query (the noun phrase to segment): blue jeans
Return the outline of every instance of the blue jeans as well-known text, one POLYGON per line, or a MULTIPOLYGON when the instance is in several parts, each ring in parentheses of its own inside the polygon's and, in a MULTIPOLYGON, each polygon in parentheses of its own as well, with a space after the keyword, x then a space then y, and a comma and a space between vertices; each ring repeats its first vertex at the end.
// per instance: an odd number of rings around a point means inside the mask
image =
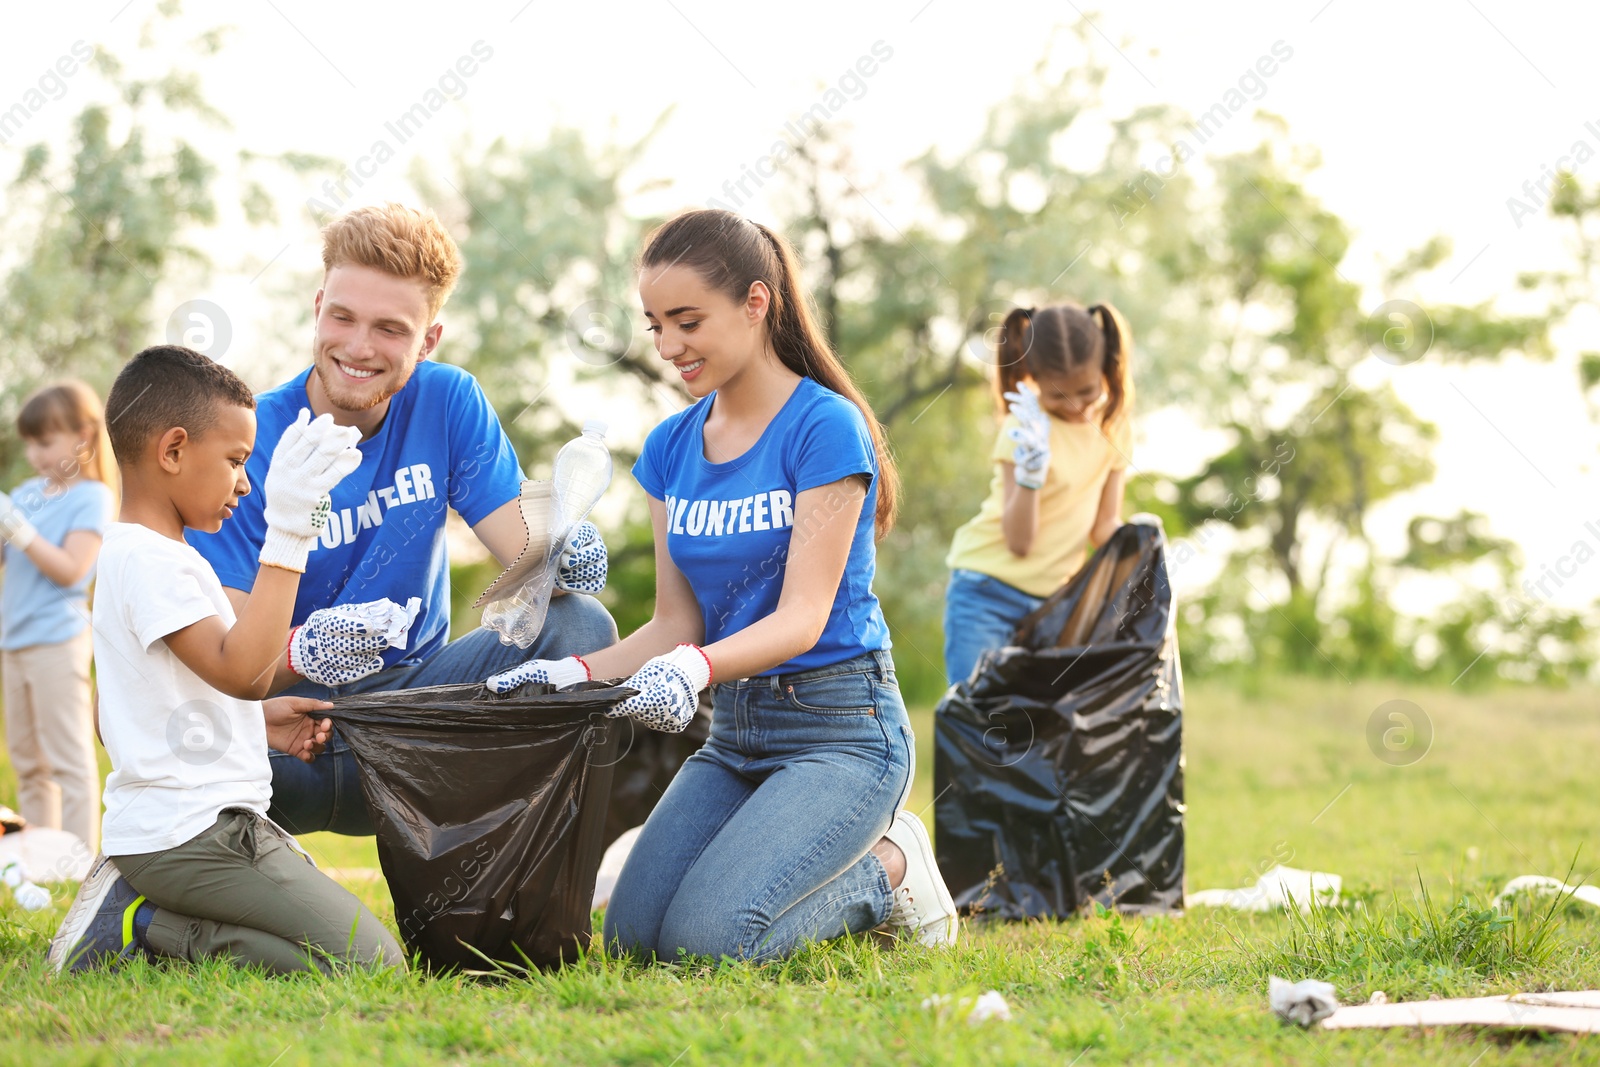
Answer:
MULTIPOLYGON (((330 700, 339 695, 485 681, 489 676, 532 659, 554 659, 589 653, 617 642, 615 622, 597 599, 581 594, 569 594, 552 598, 544 629, 527 651, 501 642, 497 632, 480 627, 449 643, 422 664, 393 667, 354 683, 333 688, 304 680, 279 694, 330 700)), ((375 833, 362 792, 355 758, 335 728, 326 750, 310 764, 276 751, 269 752, 272 775, 272 804, 268 814, 273 821, 295 834, 323 831, 364 836, 375 833)))
POLYGON ((1007 645, 1018 623, 1044 601, 997 579, 976 571, 954 569, 947 590, 945 613, 945 656, 948 684, 954 685, 968 678, 983 652, 1007 645))
POLYGON ((645 825, 619 876, 604 921, 604 940, 612 950, 672 960, 680 953, 761 960, 785 957, 803 944, 870 930, 887 919, 894 899, 886 871, 870 850, 886 832, 911 783, 914 744, 890 656, 882 650, 816 670, 716 685, 710 739, 680 768, 645 825))

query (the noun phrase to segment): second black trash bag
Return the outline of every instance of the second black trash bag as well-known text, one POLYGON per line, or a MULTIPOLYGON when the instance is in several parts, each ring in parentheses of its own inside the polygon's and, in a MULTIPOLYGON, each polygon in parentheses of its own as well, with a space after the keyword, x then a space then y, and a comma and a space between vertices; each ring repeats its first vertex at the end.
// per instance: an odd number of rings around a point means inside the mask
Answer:
POLYGON ((1183 907, 1184 837, 1183 829, 1182 686, 1163 536, 1159 526, 1124 525, 1065 586, 1021 622, 1007 647, 985 653, 968 679, 951 688, 935 712, 936 859, 959 907, 1013 919, 1071 915, 1089 901, 1138 913, 1176 912, 1183 907))
POLYGON ((634 691, 600 684, 558 692, 534 683, 502 695, 489 694, 480 683, 379 692, 339 698, 330 714, 358 761, 363 791, 375 825, 379 860, 392 895, 399 934, 431 970, 486 968, 484 957, 516 965, 556 966, 589 944, 591 930, 590 906, 599 862, 611 776, 625 724, 603 714, 634 691))

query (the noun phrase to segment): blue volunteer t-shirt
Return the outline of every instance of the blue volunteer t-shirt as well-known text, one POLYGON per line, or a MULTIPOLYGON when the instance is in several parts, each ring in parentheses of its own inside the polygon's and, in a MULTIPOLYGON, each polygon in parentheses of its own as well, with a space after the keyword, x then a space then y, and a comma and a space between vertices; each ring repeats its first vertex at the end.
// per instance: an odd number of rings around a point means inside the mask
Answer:
MULTIPOLYGON (((424 360, 394 397, 379 432, 359 443, 363 463, 331 491, 332 511, 300 582, 293 620, 298 626, 314 609, 387 597, 403 606, 412 595, 422 597, 422 609, 410 629, 407 649, 384 652, 386 667, 423 662, 449 641, 450 596, 445 531, 448 504, 471 526, 519 495, 522 473, 511 444, 477 381, 465 369, 424 360)), ((216 535, 187 529, 186 538, 210 563, 224 586, 249 592, 259 568, 258 556, 265 532, 263 488, 271 455, 284 431, 309 404, 306 389, 310 368, 291 381, 257 396, 257 437, 246 468, 252 490, 216 535)))
MULTIPOLYGON (((70 587, 61 587, 44 575, 23 552, 8 545, 4 548, 5 578, 0 595, 0 649, 11 650, 64 642, 82 632, 89 624, 86 591, 95 569, 70 587)), ((11 495, 12 502, 36 528, 41 539, 60 547, 70 532, 81 529, 102 536, 114 516, 115 498, 106 484, 86 478, 54 493, 47 492, 47 480, 40 476, 23 482, 11 495)))
MULTIPOLYGON (((774 613, 780 596, 793 528, 807 524, 808 516, 794 513, 799 493, 861 473, 871 478, 843 574, 825 629, 814 647, 761 675, 788 673, 835 664, 866 652, 890 648, 889 633, 872 585, 875 569, 875 523, 878 459, 865 419, 854 403, 805 377, 750 450, 732 461, 716 464, 704 458, 703 429, 716 393, 660 423, 648 437, 632 473, 647 493, 665 503, 668 515, 667 546, 672 560, 690 582, 703 615, 706 645, 733 634, 774 613)), ((826 499, 813 511, 812 523, 825 518, 826 499)))

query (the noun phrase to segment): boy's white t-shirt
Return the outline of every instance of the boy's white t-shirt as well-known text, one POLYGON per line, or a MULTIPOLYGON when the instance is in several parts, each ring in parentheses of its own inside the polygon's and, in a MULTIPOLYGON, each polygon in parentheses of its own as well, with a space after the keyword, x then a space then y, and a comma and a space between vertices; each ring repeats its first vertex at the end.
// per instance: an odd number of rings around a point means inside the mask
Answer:
POLYGON ((208 828, 224 808, 243 807, 265 815, 271 798, 271 776, 262 704, 227 696, 206 683, 172 653, 162 638, 214 614, 231 628, 236 616, 212 567, 195 549, 141 525, 117 522, 106 528, 92 612, 94 655, 98 679, 100 731, 113 767, 105 788, 102 851, 112 857, 165 850, 184 843, 208 828))

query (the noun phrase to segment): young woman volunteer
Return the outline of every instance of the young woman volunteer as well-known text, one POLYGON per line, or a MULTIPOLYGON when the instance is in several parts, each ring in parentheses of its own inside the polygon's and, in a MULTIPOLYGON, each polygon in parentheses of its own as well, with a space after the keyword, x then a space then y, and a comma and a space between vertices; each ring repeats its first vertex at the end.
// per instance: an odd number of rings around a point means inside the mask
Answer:
POLYGON ((946 600, 945 653, 948 680, 952 685, 968 678, 983 651, 1005 645, 1017 624, 1084 564, 1089 546, 1098 547, 1118 528, 1131 442, 1132 384, 1128 367, 1132 339, 1119 313, 1107 303, 1085 308, 1064 304, 1035 309, 1016 309, 1006 317, 997 346, 995 392, 1002 417, 1010 408, 992 451, 995 468, 990 490, 977 516, 957 530, 946 562, 952 569, 946 600))
POLYGON ((625 675, 639 694, 616 709, 660 730, 680 730, 691 720, 701 688, 713 683, 714 707, 710 739, 680 770, 647 822, 614 888, 603 930, 614 950, 673 959, 680 953, 758 959, 785 957, 804 944, 889 924, 927 944, 954 944, 958 922, 920 819, 899 809, 912 780, 913 739, 889 654, 889 634, 872 588, 876 543, 894 520, 897 478, 880 425, 814 322, 790 246, 774 232, 729 211, 695 210, 674 218, 651 237, 640 259, 640 296, 655 344, 697 402, 652 430, 633 472, 650 499, 656 546, 657 596, 653 618, 621 643, 578 660, 536 661, 489 680, 500 691, 533 679, 558 684, 625 675))
POLYGON ((106 528, 116 515, 117 469, 106 432, 102 405, 92 389, 81 381, 63 381, 38 390, 23 405, 16 420, 29 463, 39 475, 20 484, 9 497, 0 492, 0 537, 4 542, 5 582, 0 601, 0 672, 3 676, 7 746, 17 778, 20 813, 36 826, 69 830, 83 840, 91 853, 98 848, 100 828, 100 780, 95 751, 90 688, 91 639, 87 594, 106 528))

